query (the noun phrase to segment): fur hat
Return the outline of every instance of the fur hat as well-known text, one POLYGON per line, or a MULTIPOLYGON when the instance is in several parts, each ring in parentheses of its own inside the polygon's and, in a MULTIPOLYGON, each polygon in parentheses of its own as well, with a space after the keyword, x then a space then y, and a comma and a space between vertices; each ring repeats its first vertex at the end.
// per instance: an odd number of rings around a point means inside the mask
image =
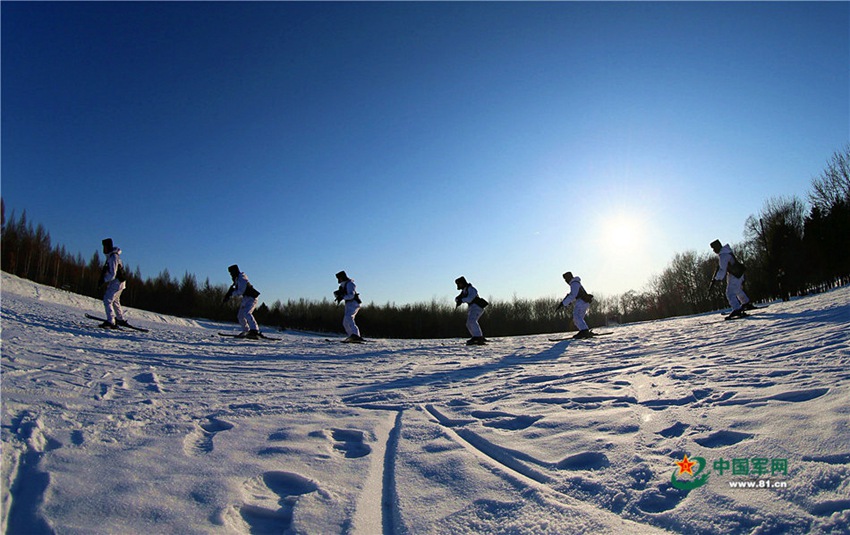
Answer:
POLYGON ((564 280, 569 283, 574 277, 571 271, 568 271, 563 274, 563 276, 564 280))
POLYGON ((467 286, 468 284, 467 279, 466 281, 465 277, 461 276, 455 280, 456 286, 457 284, 458 289, 460 289, 467 286))
POLYGON ((240 274, 240 270, 238 266, 238 265, 235 264, 228 267, 228 270, 232 277, 236 277, 240 274))
POLYGON ((721 240, 717 239, 712 242, 711 241, 710 247, 715 251, 717 251, 722 248, 721 240))
POLYGON ((336 277, 339 282, 346 281, 344 280, 349 280, 349 278, 344 270, 337 273, 336 272, 336 277))

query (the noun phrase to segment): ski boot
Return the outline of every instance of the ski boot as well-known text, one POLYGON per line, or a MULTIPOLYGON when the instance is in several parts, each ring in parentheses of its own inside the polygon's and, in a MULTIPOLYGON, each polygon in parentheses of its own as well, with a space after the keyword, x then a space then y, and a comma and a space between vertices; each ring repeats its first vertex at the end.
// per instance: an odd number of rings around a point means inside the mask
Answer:
POLYGON ((732 320, 739 317, 748 317, 749 315, 745 313, 743 305, 742 307, 734 310, 728 315, 724 318, 727 320, 732 320))
POLYGON ((592 337, 593 335, 589 329, 582 329, 584 330, 580 330, 577 334, 573 336, 573 339, 587 339, 592 337))

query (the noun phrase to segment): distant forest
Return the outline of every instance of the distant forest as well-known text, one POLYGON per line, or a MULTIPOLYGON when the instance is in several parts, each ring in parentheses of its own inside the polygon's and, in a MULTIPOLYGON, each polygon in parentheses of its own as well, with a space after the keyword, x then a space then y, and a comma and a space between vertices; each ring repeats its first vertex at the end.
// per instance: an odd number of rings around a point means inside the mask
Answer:
MULTIPOLYGON (((807 203, 797 197, 768 199, 760 213, 744 221, 744 243, 732 244, 737 258, 747 266, 745 289, 753 301, 765 301, 823 291, 850 282, 850 144, 834 154, 821 174, 812 180, 807 203)), ((587 320, 591 326, 659 319, 726 308, 725 284, 710 285, 718 260, 705 243, 699 250, 676 254, 662 273, 652 278, 643 291, 630 291, 621 295, 603 296, 596 292, 587 320)), ((46 228, 28 221, 25 210, 18 218, 13 212, 7 221, 4 203, 0 200, 2 211, 2 239, 0 257, 2 270, 26 279, 87 296, 102 298, 98 279, 105 259, 96 251, 88 261, 78 252, 75 256, 60 245, 54 245, 46 228)), ((220 305, 229 285, 212 285, 208 279, 201 283, 189 272, 176 279, 165 269, 154 278, 143 278, 137 267, 125 266, 128 273, 127 288, 122 296, 122 305, 169 315, 234 322, 237 304, 220 305)), ((452 303, 433 300, 427 304, 365 304, 356 318, 363 333, 370 337, 411 338, 467 337, 464 308, 456 309, 452 303)), ((564 312, 555 310, 559 299, 526 299, 515 297, 509 301, 492 301, 481 321, 487 337, 560 332, 574 328, 564 312)), ((263 326, 322 332, 341 332, 342 307, 326 299, 316 301, 301 299, 260 305, 254 315, 263 326)))

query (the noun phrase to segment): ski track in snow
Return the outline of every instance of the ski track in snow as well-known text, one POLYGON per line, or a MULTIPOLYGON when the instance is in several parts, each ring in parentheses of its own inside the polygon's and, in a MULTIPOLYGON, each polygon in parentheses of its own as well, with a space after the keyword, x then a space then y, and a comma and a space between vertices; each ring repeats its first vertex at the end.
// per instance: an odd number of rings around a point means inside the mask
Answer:
POLYGON ((130 321, 151 332, 104 331, 83 314, 103 312, 99 302, 2 274, 2 512, 4 533, 346 533, 383 535, 413 533, 850 533, 850 287, 771 306, 744 319, 728 323, 715 313, 616 327, 612 336, 588 340, 549 342, 550 335, 501 338, 484 347, 467 347, 462 340, 377 340, 365 345, 327 344, 323 336, 282 332, 280 341, 233 340, 216 335, 234 326, 129 310, 130 321), (708 460, 743 458, 787 459, 789 473, 767 478, 788 483, 777 489, 732 489, 728 482, 760 478, 712 473, 707 485, 690 491, 673 488, 671 475, 684 454, 708 460))

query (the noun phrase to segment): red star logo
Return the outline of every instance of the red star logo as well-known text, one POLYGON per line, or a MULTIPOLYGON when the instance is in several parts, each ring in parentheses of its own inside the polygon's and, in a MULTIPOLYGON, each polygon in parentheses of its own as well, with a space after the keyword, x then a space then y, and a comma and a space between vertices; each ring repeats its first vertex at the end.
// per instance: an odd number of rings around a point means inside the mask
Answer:
POLYGON ((685 453, 683 460, 674 464, 679 465, 679 475, 686 473, 693 475, 692 467, 698 463, 689 460, 687 455, 685 453))

